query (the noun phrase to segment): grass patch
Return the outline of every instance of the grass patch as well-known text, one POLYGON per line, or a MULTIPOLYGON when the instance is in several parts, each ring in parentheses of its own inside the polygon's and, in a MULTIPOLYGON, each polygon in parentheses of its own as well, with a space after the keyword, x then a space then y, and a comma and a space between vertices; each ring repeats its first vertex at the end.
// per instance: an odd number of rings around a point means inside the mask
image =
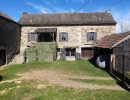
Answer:
POLYGON ((130 79, 130 72, 127 72, 125 73, 128 78, 130 79))
POLYGON ((64 73, 69 74, 83 75, 94 76, 98 76, 109 77, 109 74, 105 72, 105 71, 98 68, 93 65, 87 60, 79 60, 73 61, 57 60, 59 61, 51 62, 33 62, 22 64, 11 65, 7 66, 4 70, 0 70, 0 75, 3 76, 3 80, 6 80, 15 78, 18 76, 15 74, 20 73, 27 72, 31 70, 36 70, 47 69, 51 69, 62 70, 64 73))
POLYGON ((0 91, 6 89, 16 87, 18 85, 14 82, 6 82, 8 83, 4 83, 0 84, 0 91))
POLYGON ((101 80, 87 79, 79 79, 71 78, 71 80, 80 82, 93 84, 104 85, 117 85, 115 80, 101 80))
POLYGON ((24 85, 26 86, 19 88, 21 89, 14 89, 10 91, 6 94, 0 96, 1 100, 8 100, 9 97, 10 99, 11 100, 22 100, 28 96, 28 98, 31 100, 75 100, 73 99, 80 100, 129 100, 130 96, 130 93, 126 91, 120 91, 104 90, 97 90, 81 89, 77 89, 64 87, 56 86, 50 86, 42 89, 38 89, 34 87, 29 86, 27 85, 28 86, 24 85), (30 95, 31 97, 30 99, 29 97, 30 95))
POLYGON ((54 63, 56 63, 56 66, 53 65, 54 69, 58 69, 65 70, 63 71, 69 74, 83 75, 94 76, 102 76, 107 77, 110 75, 105 72, 105 71, 98 68, 93 65, 87 60, 83 60, 69 61, 64 61, 60 60, 54 63))
MULTIPOLYGON (((38 89, 37 86, 40 84, 44 84, 44 82, 36 81, 37 80, 32 80, 28 81, 26 80, 21 83, 17 84, 13 83, 15 82, 8 83, 4 83, 0 84, 0 91, 3 91, 1 90, 12 88, 11 90, 7 91, 7 93, 3 94, 4 95, 0 94, 0 100, 25 100, 69 100, 112 100, 129 100, 130 96, 130 92, 126 91, 105 90, 98 90, 82 89, 78 89, 70 88, 59 86, 51 85, 53 86, 47 86, 43 88, 38 89), (18 86, 21 88, 13 88, 11 87, 16 87, 18 86)), ((80 75, 100 76, 105 77, 111 77, 106 72, 92 65, 89 61, 85 60, 78 60, 70 62, 68 61, 64 61, 58 60, 60 61, 52 62, 35 62, 22 64, 12 65, 7 66, 4 70, 0 70, 0 75, 5 79, 3 80, 12 79, 13 79, 19 76, 15 75, 18 73, 22 73, 27 72, 33 70, 52 69, 56 70, 60 70, 65 73, 67 74, 80 75)), ((108 83, 115 84, 110 81, 104 82, 106 81, 101 81, 101 84, 99 81, 95 80, 89 80, 89 83, 94 83, 104 85, 111 85, 108 83)), ((87 81, 88 83, 88 80, 75 80, 78 81, 87 81)))

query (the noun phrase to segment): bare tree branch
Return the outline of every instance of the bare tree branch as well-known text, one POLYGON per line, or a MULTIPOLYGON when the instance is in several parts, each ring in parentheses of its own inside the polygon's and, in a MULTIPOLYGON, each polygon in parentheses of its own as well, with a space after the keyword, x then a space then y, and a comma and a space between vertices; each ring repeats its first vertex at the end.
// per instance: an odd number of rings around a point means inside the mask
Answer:
POLYGON ((127 21, 121 20, 123 21, 119 21, 118 23, 120 27, 120 29, 122 33, 130 31, 130 22, 128 21, 127 21))

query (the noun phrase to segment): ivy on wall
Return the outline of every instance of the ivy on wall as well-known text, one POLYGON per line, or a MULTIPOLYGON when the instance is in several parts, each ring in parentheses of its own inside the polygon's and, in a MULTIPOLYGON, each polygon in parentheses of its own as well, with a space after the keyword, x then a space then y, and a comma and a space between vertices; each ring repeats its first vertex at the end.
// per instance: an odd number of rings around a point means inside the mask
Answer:
POLYGON ((56 60, 57 56, 56 52, 57 54, 57 44, 54 42, 37 42, 39 43, 35 43, 33 46, 26 49, 24 55, 25 60, 29 62, 38 61, 44 61, 51 62, 56 60))

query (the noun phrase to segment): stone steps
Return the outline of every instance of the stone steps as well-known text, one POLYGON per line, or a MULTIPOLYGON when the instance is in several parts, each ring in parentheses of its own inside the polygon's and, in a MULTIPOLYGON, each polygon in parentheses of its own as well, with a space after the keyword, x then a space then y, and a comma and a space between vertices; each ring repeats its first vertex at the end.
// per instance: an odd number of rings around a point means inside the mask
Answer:
POLYGON ((75 58, 66 58, 67 61, 75 61, 75 58))
POLYGON ((25 61, 24 60, 23 54, 19 53, 21 54, 16 55, 10 64, 21 64, 25 61))

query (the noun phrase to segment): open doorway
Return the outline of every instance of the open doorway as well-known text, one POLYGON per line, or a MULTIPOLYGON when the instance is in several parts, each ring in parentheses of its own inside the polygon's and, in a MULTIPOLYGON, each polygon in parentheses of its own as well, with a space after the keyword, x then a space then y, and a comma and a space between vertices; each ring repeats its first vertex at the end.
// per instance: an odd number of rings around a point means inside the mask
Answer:
POLYGON ((55 41, 53 38, 53 33, 40 33, 38 37, 38 42, 51 42, 55 41))
POLYGON ((7 64, 6 63, 6 52, 3 48, 1 51, 0 49, 0 66, 7 64))

